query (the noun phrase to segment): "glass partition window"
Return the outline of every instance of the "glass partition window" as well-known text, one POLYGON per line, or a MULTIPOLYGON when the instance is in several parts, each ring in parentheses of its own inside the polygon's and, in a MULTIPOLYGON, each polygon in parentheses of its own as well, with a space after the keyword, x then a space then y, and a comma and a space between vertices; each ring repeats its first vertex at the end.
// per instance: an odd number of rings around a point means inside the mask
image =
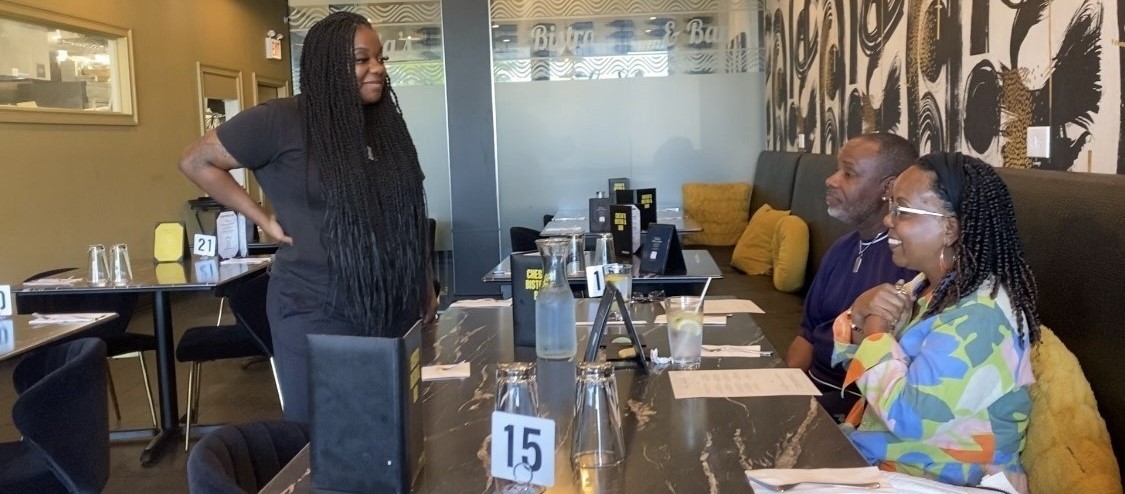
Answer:
POLYGON ((136 124, 130 59, 131 31, 87 20, 0 1, 0 121, 56 123, 81 123, 136 124))

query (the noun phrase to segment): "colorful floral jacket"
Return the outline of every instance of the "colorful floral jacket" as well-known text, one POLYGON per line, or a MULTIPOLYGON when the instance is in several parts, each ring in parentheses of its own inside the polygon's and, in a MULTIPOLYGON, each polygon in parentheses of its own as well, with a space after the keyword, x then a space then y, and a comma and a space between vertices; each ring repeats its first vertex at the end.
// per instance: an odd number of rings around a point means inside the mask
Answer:
POLYGON ((833 363, 847 365, 845 384, 856 383, 865 398, 866 409, 859 427, 849 433, 850 439, 867 459, 883 468, 931 478, 955 485, 978 485, 984 475, 1003 471, 1015 486, 1027 484, 1020 462, 1031 403, 1027 388, 1035 381, 1030 366, 1030 346, 1026 340, 1020 341, 1008 294, 1002 287, 994 300, 990 295, 991 283, 986 284, 939 314, 923 319, 916 315, 924 314, 929 299, 919 298, 915 308, 915 318, 895 333, 870 336, 857 345, 850 344, 850 324, 838 320, 834 332, 836 339, 833 363))

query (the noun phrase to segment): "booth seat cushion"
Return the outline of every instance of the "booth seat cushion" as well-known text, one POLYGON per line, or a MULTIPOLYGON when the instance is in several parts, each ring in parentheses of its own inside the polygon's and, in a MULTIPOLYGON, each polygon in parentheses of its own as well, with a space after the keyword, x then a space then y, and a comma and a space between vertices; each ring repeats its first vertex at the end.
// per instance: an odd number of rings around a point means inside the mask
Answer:
POLYGON ((767 274, 771 271, 772 261, 771 249, 777 226, 782 219, 789 215, 789 211, 773 209, 770 205, 766 204, 756 211, 740 236, 732 254, 731 265, 745 274, 758 275, 767 274))
POLYGON ((771 256, 773 271, 773 284, 777 290, 788 293, 799 292, 803 286, 809 251, 809 230, 807 225, 800 217, 788 215, 781 218, 777 225, 772 239, 771 256))
POLYGON ((1041 339, 1031 351, 1032 368, 1037 381, 1030 389, 1032 404, 1024 450, 1021 459, 1028 476, 1031 493, 1079 492, 1122 493, 1122 488, 1120 475, 1105 423, 1099 412, 1092 390, 1076 358, 1050 329, 1042 326, 1041 339))
POLYGON ((749 213, 750 185, 746 183, 687 183, 682 186, 682 191, 685 213, 689 215, 701 226, 703 231, 684 236, 685 244, 716 246, 727 246, 735 244, 747 224, 749 213))

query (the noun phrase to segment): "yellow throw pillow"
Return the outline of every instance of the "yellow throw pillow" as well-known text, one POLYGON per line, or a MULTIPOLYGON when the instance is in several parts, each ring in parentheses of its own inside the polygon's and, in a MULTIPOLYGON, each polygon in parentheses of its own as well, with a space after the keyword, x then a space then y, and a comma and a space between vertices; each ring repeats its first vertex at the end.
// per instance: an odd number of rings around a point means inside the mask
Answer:
POLYGON ((776 289, 782 292, 790 293, 799 291, 802 287, 804 282, 810 246, 809 230, 807 225, 800 217, 789 215, 782 218, 776 226, 771 249, 771 258, 773 266, 773 283, 776 289))
POLYGON ((1041 327, 1041 340, 1032 348, 1031 363, 1036 382, 1029 388, 1032 404, 1021 462, 1027 474, 1031 493, 1079 492, 1122 493, 1122 486, 1119 471, 1105 423, 1098 410, 1094 395, 1077 359, 1047 327, 1041 327))
POLYGON ((772 243, 777 224, 785 217, 789 215, 789 210, 775 210, 766 203, 756 211, 740 236, 732 253, 731 266, 747 274, 756 275, 769 274, 772 264, 772 243))
POLYGON ((685 183, 682 187, 683 202, 685 212, 702 227, 702 231, 684 236, 684 243, 689 244, 718 246, 727 246, 735 244, 746 225, 749 215, 750 183, 685 183))

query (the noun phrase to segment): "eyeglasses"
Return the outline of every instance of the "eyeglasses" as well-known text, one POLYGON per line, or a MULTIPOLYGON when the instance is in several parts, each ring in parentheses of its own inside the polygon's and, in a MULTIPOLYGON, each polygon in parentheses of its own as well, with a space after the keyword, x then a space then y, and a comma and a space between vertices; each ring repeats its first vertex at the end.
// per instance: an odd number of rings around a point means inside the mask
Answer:
POLYGON ((891 198, 887 198, 888 212, 892 223, 896 223, 902 214, 912 214, 932 216, 942 217, 945 218, 954 217, 955 215, 908 207, 900 206, 891 198))

